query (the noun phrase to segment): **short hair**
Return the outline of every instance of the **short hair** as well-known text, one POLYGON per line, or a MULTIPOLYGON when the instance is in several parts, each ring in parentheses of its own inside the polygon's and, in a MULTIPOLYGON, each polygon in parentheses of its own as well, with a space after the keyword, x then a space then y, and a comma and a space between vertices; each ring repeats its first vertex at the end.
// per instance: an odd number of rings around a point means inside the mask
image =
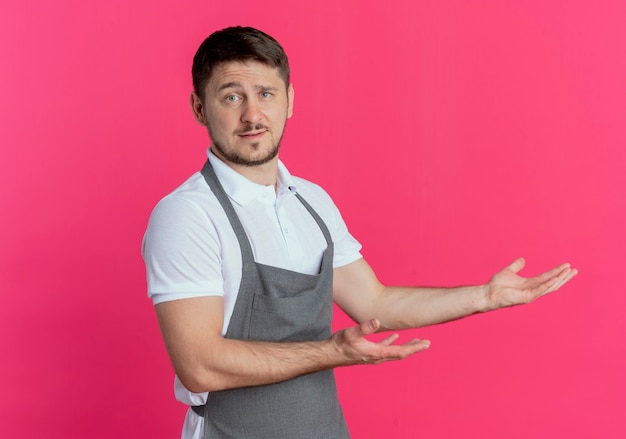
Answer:
POLYGON ((287 56, 283 48, 274 38, 259 30, 249 27, 235 26, 216 31, 203 41, 194 56, 192 68, 192 76, 194 91, 204 100, 204 89, 215 68, 221 64, 229 62, 237 62, 256 61, 278 69, 278 73, 288 86, 289 82, 290 70, 287 56))

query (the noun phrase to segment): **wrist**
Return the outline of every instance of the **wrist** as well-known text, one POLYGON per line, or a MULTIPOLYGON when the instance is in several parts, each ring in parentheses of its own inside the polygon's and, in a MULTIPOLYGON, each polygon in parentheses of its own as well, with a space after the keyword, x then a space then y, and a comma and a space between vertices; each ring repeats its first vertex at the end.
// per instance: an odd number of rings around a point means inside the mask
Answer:
POLYGON ((343 331, 345 330, 340 330, 332 335, 328 342, 327 347, 327 351, 329 360, 333 365, 334 367, 338 367, 345 366, 349 364, 345 350, 342 348, 343 342, 343 331))
POLYGON ((491 304, 491 288, 489 283, 485 283, 487 284, 482 284, 477 287, 476 300, 476 306, 477 312, 484 313, 492 310, 493 308, 491 304))
POLYGON ((329 358, 334 367, 338 367, 349 366, 363 363, 363 360, 359 356, 355 356, 354 349, 351 349, 349 343, 346 339, 346 328, 333 334, 328 343, 328 352, 329 358))

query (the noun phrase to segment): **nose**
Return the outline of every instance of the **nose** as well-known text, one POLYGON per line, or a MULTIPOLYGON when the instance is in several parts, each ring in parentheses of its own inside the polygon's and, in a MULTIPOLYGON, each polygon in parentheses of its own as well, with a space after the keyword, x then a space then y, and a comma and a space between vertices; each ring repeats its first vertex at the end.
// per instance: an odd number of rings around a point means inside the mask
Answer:
POLYGON ((261 110, 258 103, 251 100, 246 100, 245 104, 242 107, 242 113, 241 118, 242 122, 246 123, 255 124, 261 121, 263 117, 261 110))

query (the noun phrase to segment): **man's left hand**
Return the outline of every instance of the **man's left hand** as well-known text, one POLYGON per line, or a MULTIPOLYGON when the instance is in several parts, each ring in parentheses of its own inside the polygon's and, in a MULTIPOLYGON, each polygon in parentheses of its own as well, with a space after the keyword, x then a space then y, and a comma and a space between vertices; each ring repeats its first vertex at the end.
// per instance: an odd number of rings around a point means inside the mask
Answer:
POLYGON ((487 310, 492 310, 500 308, 529 303, 544 295, 556 291, 574 277, 579 271, 571 267, 569 263, 565 263, 535 277, 527 278, 517 275, 525 265, 525 259, 519 258, 510 265, 494 275, 487 285, 486 303, 487 310))

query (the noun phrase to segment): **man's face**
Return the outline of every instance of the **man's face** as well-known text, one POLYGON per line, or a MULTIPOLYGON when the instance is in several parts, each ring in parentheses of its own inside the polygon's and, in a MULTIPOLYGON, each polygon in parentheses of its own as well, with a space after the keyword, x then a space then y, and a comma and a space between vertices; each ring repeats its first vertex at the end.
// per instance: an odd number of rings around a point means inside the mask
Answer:
POLYGON ((191 103, 197 120, 208 128, 214 153, 223 160, 237 165, 256 166, 272 161, 277 155, 287 119, 291 117, 293 109, 293 86, 286 87, 284 80, 280 77, 277 69, 255 61, 225 63, 217 67, 206 85, 204 103, 194 92, 191 103))

